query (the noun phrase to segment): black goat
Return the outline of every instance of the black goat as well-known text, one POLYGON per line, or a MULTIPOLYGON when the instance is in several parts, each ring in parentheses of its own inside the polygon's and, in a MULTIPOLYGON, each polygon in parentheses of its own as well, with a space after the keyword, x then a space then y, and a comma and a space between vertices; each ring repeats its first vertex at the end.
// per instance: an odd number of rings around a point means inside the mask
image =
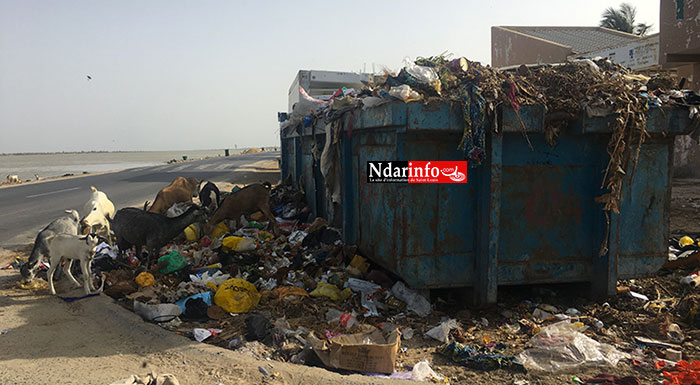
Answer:
POLYGON ((117 240, 117 244, 122 251, 134 246, 139 257, 142 246, 146 246, 148 253, 148 257, 146 261, 146 269, 150 267, 151 256, 157 256, 160 249, 182 232, 190 224, 201 221, 206 218, 204 212, 199 206, 192 206, 186 212, 175 218, 169 218, 163 215, 152 213, 136 208, 125 208, 118 210, 113 220, 110 221, 117 240))

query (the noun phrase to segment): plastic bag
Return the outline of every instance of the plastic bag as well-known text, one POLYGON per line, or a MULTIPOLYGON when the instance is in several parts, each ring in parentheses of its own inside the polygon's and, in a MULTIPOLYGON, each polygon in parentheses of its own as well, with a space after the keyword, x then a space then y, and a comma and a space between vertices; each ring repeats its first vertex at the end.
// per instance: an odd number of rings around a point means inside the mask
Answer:
POLYGON ((186 311, 186 302, 191 299, 201 298, 207 305, 211 306, 211 292, 202 292, 204 293, 195 294, 179 300, 174 303, 180 307, 183 313, 186 311))
MULTIPOLYGON (((210 236, 215 239, 222 237, 224 235, 230 231, 224 222, 221 222, 216 225, 212 231, 211 230, 210 236)), ((211 249, 215 249, 217 247, 211 246, 210 247, 211 249)))
POLYGON ((175 304, 167 304, 169 303, 152 305, 144 303, 138 301, 134 301, 134 312, 142 317, 144 320, 156 322, 168 322, 182 314, 180 307, 175 304))
POLYGON ((687 236, 683 236, 679 241, 679 244, 683 247, 687 246, 692 245, 695 243, 693 239, 691 237, 687 236))
POLYGON ((370 265, 365 258, 359 255, 355 255, 351 261, 349 265, 355 268, 364 274, 368 271, 370 265))
POLYGON ((293 232, 292 232, 288 238, 288 242, 293 245, 300 244, 303 240, 308 234, 307 232, 301 230, 297 230, 293 232))
POLYGON ((136 276, 135 281, 138 285, 139 287, 143 287, 152 286, 155 284, 155 280, 153 275, 151 273, 147 272, 143 272, 136 276))
POLYGON ((194 328, 193 331, 193 335, 195 339, 199 342, 202 342, 211 336, 214 336, 218 334, 222 331, 221 329, 211 328, 203 329, 205 328, 194 328))
POLYGON ((610 345, 598 342, 579 332, 573 324, 567 321, 563 321, 545 327, 529 341, 531 348, 527 349, 519 355, 519 359, 528 370, 538 370, 552 372, 570 369, 586 365, 595 366, 608 365, 615 366, 619 360, 630 357, 627 353, 622 352, 610 345))
POLYGON ((171 218, 177 217, 181 215, 187 211, 192 204, 191 202, 180 202, 172 205, 166 212, 166 217, 171 218))
POLYGON ((292 114, 299 116, 304 116, 308 115, 313 112, 328 105, 328 101, 318 99, 311 97, 300 84, 298 88, 299 94, 299 100, 293 107, 292 114))
POLYGON ((187 265, 187 261, 184 256, 177 251, 173 250, 158 259, 158 263, 165 262, 168 264, 159 270, 163 274, 168 274, 177 271, 181 269, 187 265))
POLYGON ((406 72, 416 79, 419 83, 429 85, 439 80, 437 73, 430 67, 423 66, 417 65, 413 62, 407 59, 406 58, 404 67, 406 72))
POLYGON ((349 329, 358 324, 356 316, 354 311, 351 313, 346 313, 332 308, 327 310, 326 316, 326 320, 330 323, 337 323, 344 328, 349 329))
POLYGON ((410 86, 404 84, 404 85, 397 86, 391 87, 389 91, 389 95, 401 100, 407 103, 410 102, 420 100, 422 99, 422 95, 417 92, 412 90, 410 86))
POLYGON ((234 236, 231 236, 223 238, 222 243, 223 247, 239 252, 245 252, 255 250, 256 246, 253 240, 246 238, 234 236))
POLYGON ((460 327, 455 319, 450 319, 440 323, 439 325, 433 328, 426 332, 426 335, 444 343, 449 343, 449 334, 451 330, 460 327))
POLYGON ((349 287, 341 291, 336 285, 329 284, 322 282, 318 282, 316 289, 309 293, 311 296, 318 297, 327 297, 335 301, 345 300, 352 295, 352 291, 349 287))
MULTIPOLYGON (((382 293, 381 290, 381 286, 368 281, 354 278, 349 278, 345 285, 347 287, 354 291, 360 292, 361 304, 363 308, 363 313, 364 317, 370 317, 379 315, 375 301, 374 302, 375 297, 381 297, 382 293)), ((362 263, 366 263, 362 257, 356 255, 352 262, 356 262, 361 257, 362 263)))
POLYGON ((441 382, 445 378, 435 372, 430 366, 427 360, 424 360, 417 363, 413 368, 411 372, 411 380, 416 381, 422 381, 420 382, 428 381, 441 382))
POLYGON ((261 297, 254 285, 246 280, 235 278, 231 278, 220 285, 214 297, 215 304, 219 306, 229 313, 243 313, 248 311, 257 305, 261 297))
MULTIPOLYGON (((438 75, 433 68, 425 66, 418 65, 406 58, 404 68, 409 76, 409 81, 415 82, 421 85, 430 87, 439 94, 441 90, 441 83, 438 75)), ((413 82, 408 84, 414 84, 413 82)))
POLYGON ((404 285, 402 281, 397 281, 391 289, 392 294, 398 299, 406 303, 408 310, 416 314, 421 317, 425 317, 431 313, 431 305, 429 301, 419 294, 404 285))
POLYGON ((212 275, 209 271, 204 271, 201 275, 199 274, 196 275, 190 274, 189 277, 193 285, 204 287, 212 287, 208 284, 213 284, 215 288, 227 280, 231 278, 229 274, 223 274, 220 270, 216 270, 212 275))

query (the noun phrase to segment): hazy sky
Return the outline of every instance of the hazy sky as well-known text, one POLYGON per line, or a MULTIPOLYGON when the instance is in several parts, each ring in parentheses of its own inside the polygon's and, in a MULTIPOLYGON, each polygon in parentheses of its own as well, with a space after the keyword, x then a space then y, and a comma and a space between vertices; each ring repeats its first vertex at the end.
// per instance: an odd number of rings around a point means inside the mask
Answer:
MULTIPOLYGON (((486 63, 490 63, 490 27, 494 25, 597 25, 606 6, 618 6, 620 1, 525 1, 521 0, 481 1, 464 0, 446 1, 198 1, 0 0, 0 153, 38 151, 203 149, 277 145, 279 141, 276 113, 287 109, 287 91, 298 69, 352 71, 371 70, 373 62, 398 69, 404 57, 428 56, 446 52, 486 63)), ((655 24, 652 32, 658 31, 659 0, 629 1, 638 8, 638 21, 655 24)))

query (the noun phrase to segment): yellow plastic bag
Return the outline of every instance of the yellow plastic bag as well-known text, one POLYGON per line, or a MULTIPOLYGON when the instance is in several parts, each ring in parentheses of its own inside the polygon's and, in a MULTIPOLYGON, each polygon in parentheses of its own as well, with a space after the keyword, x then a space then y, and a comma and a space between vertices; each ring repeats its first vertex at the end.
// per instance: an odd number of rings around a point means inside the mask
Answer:
POLYGON ((361 272, 362 273, 366 273, 370 266, 366 259, 363 257, 359 255, 355 255, 353 259, 351 261, 349 265, 355 268, 361 272))
POLYGON ((228 228, 224 222, 220 222, 220 223, 216 225, 210 234, 211 239, 212 238, 219 238, 229 232, 228 228))
POLYGON ((327 297, 335 301, 343 300, 344 301, 352 295, 352 291, 349 287, 341 291, 336 285, 329 284, 322 282, 318 282, 317 286, 309 295, 316 297, 327 297))
POLYGON ((214 300, 215 304, 230 313, 243 313, 248 311, 257 305, 261 297, 254 285, 246 280, 235 278, 231 278, 220 285, 214 296, 214 300))
POLYGON ((147 272, 142 272, 135 278, 135 282, 137 283, 139 287, 143 287, 152 286, 155 284, 155 280, 153 275, 151 273, 147 272))
POLYGON ((246 238, 235 236, 230 236, 223 238, 222 243, 223 247, 234 251, 241 252, 251 251, 255 249, 255 244, 253 240, 246 238))
POLYGON ((695 243, 693 239, 692 238, 688 236, 684 236, 679 240, 679 244, 683 247, 694 244, 695 243))

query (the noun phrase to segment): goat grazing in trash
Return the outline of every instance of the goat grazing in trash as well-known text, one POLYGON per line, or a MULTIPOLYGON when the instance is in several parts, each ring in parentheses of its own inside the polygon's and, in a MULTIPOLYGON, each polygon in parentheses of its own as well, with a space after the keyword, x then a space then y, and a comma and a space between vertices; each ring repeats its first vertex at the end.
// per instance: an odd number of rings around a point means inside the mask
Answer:
POLYGON ((49 255, 48 244, 48 237, 58 234, 63 234, 78 235, 80 227, 80 219, 77 210, 65 210, 67 214, 54 220, 50 223, 42 230, 38 234, 35 239, 34 245, 28 261, 20 267, 20 271, 21 275, 26 281, 30 281, 34 279, 36 271, 40 264, 41 260, 49 255))
POLYGON ((132 246, 136 247, 137 256, 140 256, 142 246, 146 246, 149 254, 145 266, 150 267, 150 260, 154 255, 157 259, 160 249, 182 232, 190 224, 201 221, 205 218, 204 210, 197 206, 192 206, 182 214, 173 218, 169 218, 164 215, 152 213, 136 208, 125 208, 118 210, 112 223, 118 246, 120 251, 124 251, 132 246))
MULTIPOLYGON (((83 278, 83 286, 86 295, 92 294, 93 291, 102 292, 102 286, 98 290, 93 286, 91 264, 94 257, 95 249, 99 241, 98 237, 91 235, 80 237, 70 234, 53 234, 46 237, 50 267, 47 276, 48 285, 51 295, 57 295, 53 283, 53 275, 60 264, 62 260, 66 259, 63 270, 66 276, 77 286, 82 286, 73 276, 71 272, 71 268, 73 260, 79 260, 83 278)), ((104 285, 104 278, 101 283, 104 285)))
POLYGON ((226 219, 238 221, 242 215, 250 215, 260 210, 268 221, 269 220, 275 235, 279 235, 279 229, 275 218, 272 214, 269 208, 270 192, 271 184, 266 182, 262 184, 252 184, 237 191, 226 197, 207 223, 204 228, 207 235, 216 224, 226 219))
POLYGON ((170 184, 159 191, 152 205, 148 207, 149 202, 147 201, 144 206, 144 210, 152 213, 163 214, 176 203, 185 202, 191 202, 193 197, 197 197, 198 193, 199 181, 195 178, 176 177, 170 184))
POLYGON ((221 200, 220 190, 218 188, 213 182, 207 181, 205 185, 201 189, 199 193, 200 200, 201 206, 208 209, 212 211, 216 210, 219 207, 221 200))
POLYGON ((114 218, 115 212, 115 208, 112 202, 110 201, 105 193, 98 190, 93 186, 91 186, 92 193, 90 198, 83 208, 82 212, 83 218, 81 222, 85 229, 85 233, 89 233, 94 232, 109 240, 109 244, 113 244, 109 220, 114 218))

